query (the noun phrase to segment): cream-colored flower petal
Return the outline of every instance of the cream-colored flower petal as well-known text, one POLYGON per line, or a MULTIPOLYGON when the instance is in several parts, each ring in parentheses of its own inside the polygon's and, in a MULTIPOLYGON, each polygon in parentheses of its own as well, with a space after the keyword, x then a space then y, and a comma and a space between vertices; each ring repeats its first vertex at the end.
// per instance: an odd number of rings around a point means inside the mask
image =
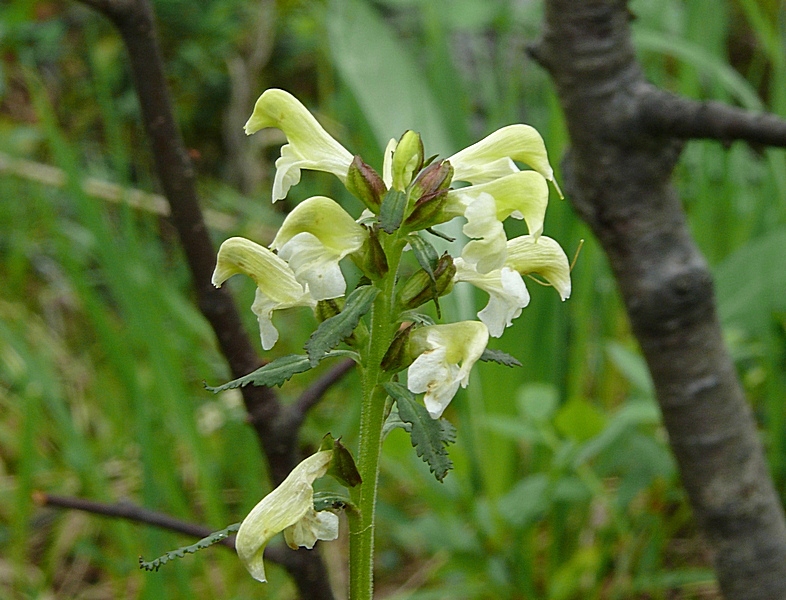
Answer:
POLYGON ((286 197, 289 188, 299 182, 301 169, 325 171, 336 175, 342 182, 346 181, 347 173, 353 158, 352 154, 326 132, 309 111, 293 96, 287 92, 279 89, 268 89, 260 96, 256 103, 252 114, 245 126, 245 133, 250 135, 263 128, 274 127, 283 131, 289 143, 281 148, 281 156, 276 162, 277 170, 273 187, 273 202, 286 197))
POLYGON ((368 238, 367 230, 356 222, 341 206, 331 199, 323 196, 315 196, 300 203, 286 218, 270 246, 278 251, 280 257, 287 261, 301 283, 308 283, 311 294, 317 301, 342 296, 347 288, 339 267, 339 261, 349 254, 358 251, 368 238))
POLYGON ((272 324, 272 312, 276 310, 300 306, 314 307, 317 303, 297 279, 294 272, 287 263, 268 249, 245 238, 233 237, 225 241, 219 249, 216 267, 212 277, 212 283, 219 288, 227 279, 236 274, 244 274, 252 278, 257 285, 257 291, 252 310, 258 318, 263 349, 270 350, 278 339, 278 332, 272 324))
POLYGON ((280 485, 257 504, 243 521, 238 531, 235 544, 238 555, 241 561, 255 579, 262 582, 266 582, 263 560, 263 554, 266 544, 278 533, 296 524, 305 517, 310 518, 310 513, 314 511, 313 504, 313 483, 316 479, 325 475, 332 458, 332 451, 321 451, 302 461, 280 485))
POLYGON ((489 302, 478 314, 478 318, 488 327, 489 333, 492 337, 500 337, 506 327, 512 326, 512 321, 520 315, 523 308, 529 304, 530 298, 527 288, 520 274, 511 268, 507 267, 484 274, 480 274, 462 259, 454 259, 456 270, 454 281, 461 282, 467 282, 489 294, 489 302))
POLYGON ((486 273, 500 268, 504 265, 507 252, 507 239, 502 223, 497 219, 495 199, 490 194, 482 193, 467 206, 464 214, 467 220, 462 230, 470 239, 462 250, 462 258, 477 269, 481 273, 486 273))
POLYGON ((548 180, 554 182, 553 171, 549 163, 546 149, 542 137, 533 127, 523 124, 516 124, 499 129, 480 141, 458 152, 448 159, 455 170, 453 181, 465 181, 475 184, 491 181, 507 168, 507 175, 519 169, 510 161, 515 160, 528 165, 548 180))
POLYGON ((308 232, 302 232, 297 234, 281 246, 278 253, 280 257, 286 261, 295 273, 298 281, 308 286, 311 296, 317 301, 341 297, 345 295, 346 289, 346 283, 339 264, 340 256, 328 251, 323 243, 315 236, 308 232))
POLYGON ((537 238, 542 234, 545 215, 548 202, 548 186, 544 177, 536 171, 516 171, 515 173, 501 177, 487 183, 469 186, 449 191, 444 211, 450 217, 465 213, 467 207, 483 194, 488 194, 494 197, 496 205, 496 217, 500 222, 509 217, 525 220, 530 234, 537 238))
POLYGON ((506 264, 522 274, 536 273, 548 281, 558 292, 563 301, 567 299, 571 293, 570 264, 567 256, 559 244, 554 240, 546 236, 541 236, 536 240, 531 236, 527 235, 508 240, 506 264))
POLYGON ((284 537, 288 546, 294 550, 301 546, 312 550, 317 540, 329 541, 337 539, 339 530, 339 519, 337 515, 328 511, 317 512, 312 509, 303 516, 298 522, 284 530, 284 537))
POLYGON ((425 393, 424 402, 431 417, 436 419, 440 417, 460 386, 467 387, 471 368, 481 356, 488 342, 489 333, 485 324, 474 321, 462 321, 456 323, 433 325, 416 329, 410 336, 409 343, 410 354, 418 356, 408 368, 408 389, 414 393, 425 393))
POLYGON ((398 143, 395 138, 391 138, 386 146, 383 157, 383 173, 382 177, 387 189, 391 189, 393 184, 393 176, 392 172, 393 154, 395 151, 398 143))

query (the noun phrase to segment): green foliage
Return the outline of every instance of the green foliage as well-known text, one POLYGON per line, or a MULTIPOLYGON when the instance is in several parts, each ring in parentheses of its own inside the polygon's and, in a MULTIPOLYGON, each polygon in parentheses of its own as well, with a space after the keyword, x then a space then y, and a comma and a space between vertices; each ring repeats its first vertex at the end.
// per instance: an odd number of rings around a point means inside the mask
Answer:
MULTIPOLYGON (((12 1, 0 5, 3 57, 0 67, 0 151, 59 167, 69 183, 59 188, 0 171, 0 306, 0 454, 4 476, 0 489, 1 597, 93 596, 111 588, 136 599, 251 597, 261 592, 223 548, 152 577, 136 572, 134 558, 178 545, 177 538, 149 528, 71 513, 47 513, 29 503, 36 488, 112 501, 127 497, 187 520, 223 524, 245 516, 266 486, 266 470, 236 392, 208 395, 199 382, 230 377, 207 325, 193 303, 192 283, 169 230, 156 215, 88 196, 77 183, 91 176, 149 191, 157 190, 122 45, 108 22, 79 5, 12 1), (33 87, 23 70, 46 84, 33 87)), ((485 364, 448 411, 462 433, 451 450, 454 472, 438 486, 401 431, 388 431, 378 512, 378 588, 412 598, 654 598, 711 596, 714 577, 693 528, 653 402, 651 383, 631 337, 605 259, 566 201, 549 205, 546 228, 568 249, 588 238, 573 272, 574 296, 563 305, 551 290, 529 285, 534 300, 496 347, 522 363, 516 370, 485 364)), ((235 233, 266 241, 282 216, 268 202, 275 143, 228 135, 236 110, 242 123, 252 107, 232 105, 248 86, 253 97, 271 82, 297 93, 344 144, 367 157, 380 156, 386 142, 411 127, 442 157, 502 125, 525 120, 542 131, 556 168, 568 140, 548 75, 523 56, 522 47, 542 30, 541 4, 488 1, 277 3, 277 17, 266 17, 267 2, 156 2, 176 110, 195 158, 206 207, 219 212, 216 240, 235 233)), ((687 146, 675 177, 694 235, 715 270, 720 312, 741 377, 758 417, 778 489, 786 491, 786 392, 782 258, 786 176, 783 151, 695 142, 687 146)), ((636 46, 649 80, 675 92, 786 114, 786 70, 777 2, 716 3, 662 0, 631 3, 636 46)), ((303 433, 303 443, 314 447, 329 428, 353 449, 353 379, 314 410, 303 433)), ((282 355, 296 352, 315 324, 300 310, 277 314, 282 355)), ((308 172, 294 194, 331 194, 331 178, 308 172)), ((473 317, 478 303, 468 292, 442 307, 447 316, 473 317)), ((269 597, 292 597, 292 587, 280 569, 270 568, 269 597)), ((281 393, 291 399, 318 373, 316 369, 291 380, 281 393)), ((241 306, 251 305, 254 286, 230 282, 241 306)), ((441 226, 453 237, 461 227, 441 226)))
POLYGON ((410 425, 407 429, 410 435, 412 444, 418 456, 422 458, 438 481, 443 481, 449 471, 454 467, 448 456, 446 446, 456 442, 456 428, 445 419, 433 419, 425 408, 406 387, 396 383, 386 383, 385 388, 388 393, 395 400, 400 420, 410 425))
POLYGON ((227 538, 233 533, 237 532, 240 527, 240 523, 235 523, 221 530, 214 532, 208 536, 191 545, 185 546, 169 552, 151 561, 146 561, 141 557, 139 557, 139 564, 140 568, 148 571, 158 571, 160 567, 170 561, 178 558, 182 558, 187 554, 192 554, 198 551, 209 547, 227 538))
POLYGON ((311 366, 315 366, 336 346, 351 335, 360 322, 361 317, 370 310, 374 300, 379 292, 378 288, 371 286, 361 286, 348 295, 344 309, 340 313, 322 322, 317 329, 310 337, 305 346, 311 366))

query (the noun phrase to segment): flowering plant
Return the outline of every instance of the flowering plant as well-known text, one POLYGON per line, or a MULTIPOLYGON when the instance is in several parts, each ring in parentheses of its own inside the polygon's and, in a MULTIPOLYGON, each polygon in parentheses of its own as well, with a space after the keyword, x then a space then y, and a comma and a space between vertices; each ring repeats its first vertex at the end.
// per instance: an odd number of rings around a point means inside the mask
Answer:
POLYGON ((333 199, 318 195, 302 202, 290 212, 268 249, 244 238, 229 238, 219 249, 213 284, 219 286, 236 273, 250 276, 258 286, 252 310, 258 317, 262 347, 269 351, 280 337, 274 325, 274 311, 297 307, 313 309, 321 323, 306 344, 306 354, 284 356, 245 376, 211 390, 218 391, 244 385, 278 385, 329 357, 350 356, 358 365, 362 386, 359 445, 354 458, 339 442, 327 437, 320 450, 297 466, 282 484, 259 502, 238 528, 237 553, 255 579, 265 580, 261 551, 272 536, 281 531, 290 547, 312 547, 318 539, 335 539, 339 531, 335 508, 346 509, 350 530, 350 597, 354 600, 371 599, 374 523, 378 468, 384 432, 399 425, 408 431, 417 450, 440 482, 451 467, 445 447, 455 439, 455 429, 441 417, 460 387, 466 387, 474 364, 480 359, 515 364, 514 358, 486 348, 489 337, 499 337, 531 300, 522 276, 536 274, 556 289, 563 301, 571 292, 569 260, 558 243, 542 234, 550 182, 559 193, 541 136, 529 125, 506 126, 446 159, 426 159, 421 137, 411 130, 386 145, 381 175, 331 137, 300 102, 284 90, 269 89, 258 100, 244 130, 250 135, 267 126, 281 129, 288 139, 277 159, 272 201, 283 199, 305 169, 332 172, 366 208, 354 218, 333 199), (489 301, 476 320, 441 324, 418 310, 432 301, 440 318, 439 299, 463 281, 489 294, 489 301), (433 228, 456 218, 464 218, 463 233, 469 238, 455 258, 448 253, 439 254, 432 243, 435 237, 454 241, 433 228), (316 508, 312 483, 330 473, 349 489, 349 500, 316 508), (525 220, 530 234, 508 240, 502 223, 509 217, 525 220), (351 290, 340 265, 348 259, 363 273, 351 290), (414 258, 410 274, 402 267, 410 253, 414 258), (516 162, 525 164, 532 170, 521 170, 516 162))

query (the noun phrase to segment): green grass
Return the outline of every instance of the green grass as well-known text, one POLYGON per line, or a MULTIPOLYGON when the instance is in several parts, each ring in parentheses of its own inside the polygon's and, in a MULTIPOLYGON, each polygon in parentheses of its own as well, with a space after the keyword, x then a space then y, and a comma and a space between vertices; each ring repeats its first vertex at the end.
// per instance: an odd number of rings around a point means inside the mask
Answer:
MULTIPOLYGON (((25 88, 33 121, 23 122, 17 111, 0 115, 0 150, 48 162, 66 171, 69 185, 59 190, 7 176, 0 176, 0 468, 0 594, 5 597, 290 598, 295 592, 281 570, 270 567, 271 584, 260 588, 225 549, 213 548, 147 575, 135 569, 138 554, 150 558, 191 541, 147 527, 37 507, 29 500, 34 489, 111 501, 126 499, 219 529, 239 519, 269 488, 257 441, 245 422, 237 394, 209 395, 201 385, 229 377, 210 330, 194 305, 189 278, 172 230, 156 217, 85 196, 78 182, 90 175, 150 189, 154 186, 123 67, 111 29, 87 12, 79 29, 54 18, 33 31, 23 1, 3 8, 11 33, 2 44, 18 60, 6 62, 1 90, 7 106, 18 105, 12 90, 25 88), (51 78, 51 63, 63 72, 86 72, 90 78, 51 78), (78 39, 92 50, 80 54, 78 39)), ((520 358, 523 369, 482 365, 445 415, 458 426, 459 440, 450 452, 456 467, 442 485, 433 480, 400 431, 386 441, 379 512, 378 587, 382 598, 632 598, 700 597, 715 585, 653 406, 652 392, 601 250, 565 202, 552 197, 545 230, 571 253, 587 238, 573 274, 573 297, 564 304, 553 291, 531 284, 532 303, 496 346, 520 358)), ((469 0, 449 12, 443 3, 386 2, 384 19, 378 4, 354 2, 283 7, 277 26, 277 60, 254 89, 274 84, 292 89, 330 120, 343 143, 373 163, 385 142, 410 126, 422 132, 428 151, 448 154, 505 124, 525 120, 542 131, 556 168, 568 141, 553 89, 542 70, 512 51, 539 31, 540 10, 469 0)), ((739 371, 759 421, 776 484, 786 494, 785 377, 786 280, 782 277, 786 167, 783 151, 695 142, 688 144, 675 176, 695 238, 716 272, 720 312, 739 371)), ((782 58, 783 36, 766 3, 746 0, 716 11, 714 3, 633 2, 636 45, 648 77, 659 85, 694 98, 714 98, 786 116, 786 62, 782 58), (733 36, 743 30, 756 41, 751 57, 738 56, 733 36)), ((167 40, 168 58, 179 77, 192 77, 194 61, 211 61, 203 87, 175 79, 176 100, 193 146, 215 155, 215 124, 202 126, 198 117, 210 107, 219 122, 227 89, 218 58, 245 51, 232 4, 210 6, 210 27, 180 30, 184 38, 167 40)), ((201 176, 207 204, 238 217, 238 231, 213 232, 216 239, 276 225, 282 215, 270 209, 268 188, 246 199, 220 182, 220 159, 210 160, 201 176)), ((352 446, 358 421, 351 397, 358 384, 351 376, 328 395, 303 427, 303 444, 315 444, 328 429, 352 446)), ((275 353, 300 349, 315 321, 303 311, 280 316, 289 335, 275 353)), ((307 173, 294 191, 299 199, 328 190, 357 215, 359 208, 329 178, 307 173)), ((231 287, 255 337, 250 284, 232 281, 231 287)), ((452 315, 471 316, 478 299, 465 294, 444 309, 452 315)), ((309 376, 298 376, 281 392, 287 400, 307 385, 309 376)), ((341 565, 340 546, 323 547, 341 565)), ((259 155, 272 170, 271 152, 259 155)))

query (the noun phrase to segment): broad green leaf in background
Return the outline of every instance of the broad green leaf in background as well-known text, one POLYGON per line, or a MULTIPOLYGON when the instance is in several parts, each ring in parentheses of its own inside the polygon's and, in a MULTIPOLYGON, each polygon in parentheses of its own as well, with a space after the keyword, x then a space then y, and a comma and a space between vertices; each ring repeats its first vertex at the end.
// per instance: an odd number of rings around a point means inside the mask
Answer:
POLYGON ((738 249, 715 269, 715 281, 720 315, 724 325, 735 325, 744 329, 749 333, 764 333, 770 325, 775 311, 786 311, 786 265, 784 261, 786 242, 786 228, 780 227, 738 249))
POLYGON ((334 64, 355 97, 374 132, 380 147, 385 147, 389 139, 398 137, 409 128, 421 134, 428 155, 436 154, 449 155, 454 149, 442 119, 451 115, 442 115, 420 70, 387 25, 368 3, 357 0, 335 0, 330 3, 327 19, 328 32, 334 64))

